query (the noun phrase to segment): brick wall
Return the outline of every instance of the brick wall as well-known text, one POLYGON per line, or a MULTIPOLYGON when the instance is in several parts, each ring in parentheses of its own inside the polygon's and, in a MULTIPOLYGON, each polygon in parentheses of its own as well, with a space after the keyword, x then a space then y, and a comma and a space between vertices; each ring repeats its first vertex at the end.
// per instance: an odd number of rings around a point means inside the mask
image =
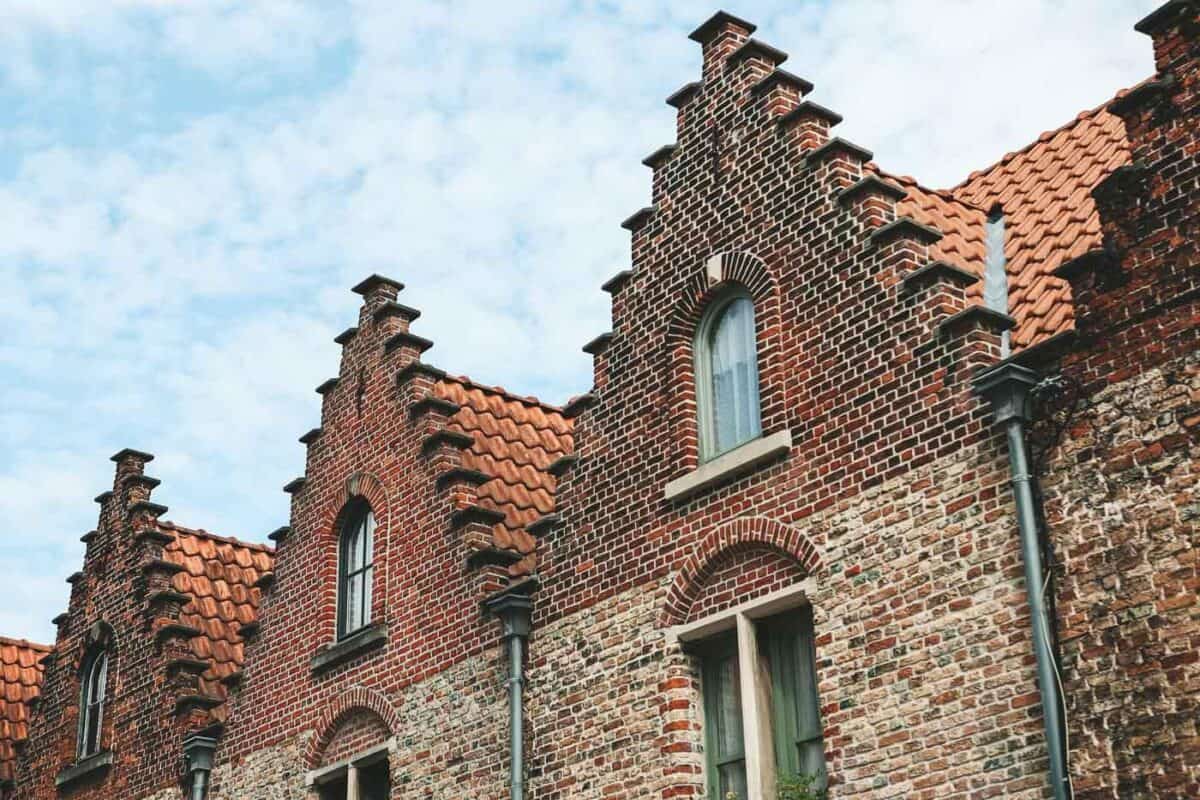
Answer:
POLYGON ((22 753, 17 780, 18 798, 54 798, 66 794, 75 798, 141 797, 158 787, 176 785, 181 772, 178 756, 162 757, 163 752, 180 754, 182 738, 189 731, 211 723, 206 709, 187 700, 197 692, 197 675, 181 667, 180 659, 190 658, 190 633, 179 625, 183 604, 168 591, 176 569, 162 559, 166 537, 157 525, 157 517, 167 509, 150 501, 150 493, 159 482, 144 474, 144 466, 154 457, 133 451, 117 453, 113 489, 96 497, 101 509, 97 529, 84 536, 87 546, 83 569, 70 578, 72 586, 68 610, 58 618, 58 635, 52 655, 47 659, 43 695, 31 723, 30 741, 22 753), (76 763, 81 671, 89 654, 102 645, 109 654, 107 695, 99 746, 115 755, 112 766, 89 774, 59 791, 55 777, 76 763))
MULTIPOLYGON (((539 576, 527 689, 529 797, 619 800, 704 797, 698 666, 671 635, 671 627, 806 579, 811 590, 825 747, 835 796, 866 798, 1041 798, 1048 795, 1046 755, 1005 445, 969 384, 979 369, 996 361, 1005 319, 969 307, 961 276, 935 270, 919 282, 904 280, 931 263, 938 232, 897 216, 894 196, 870 178, 869 153, 830 136, 831 113, 802 101, 808 84, 778 70, 779 52, 752 41, 748 25, 722 16, 695 34, 703 49, 703 80, 676 93, 677 143, 652 155, 652 205, 631 217, 632 269, 611 282, 612 332, 593 343, 595 387, 563 412, 575 418, 577 461, 557 464, 557 516, 542 519, 539 541, 499 529, 483 504, 436 389, 442 374, 419 360, 428 343, 408 330, 418 313, 396 302, 397 283, 366 280, 358 325, 339 337, 344 354, 337 378, 323 385, 321 426, 308 434, 304 477, 292 483, 291 525, 281 532, 275 574, 221 740, 212 792, 217 800, 306 796, 305 772, 391 734, 398 740, 390 762, 394 797, 506 797, 507 709, 498 624, 480 611, 480 599, 535 567, 539 576), (665 498, 664 487, 699 466, 691 335, 709 300, 730 280, 743 284, 755 299, 764 434, 791 436, 788 452, 687 497, 665 498), (361 496, 375 515, 374 644, 323 666, 335 636, 337 537, 345 504, 361 496), (522 543, 517 564, 496 545, 502 536, 522 543)), ((1191 10, 1154 26, 1162 83, 1119 102, 1141 168, 1120 171, 1096 190, 1109 250, 1072 265, 1079 335, 1060 367, 1078 390, 1064 437, 1048 437, 1043 476, 1050 534, 1063 558, 1058 601, 1079 797, 1196 797, 1197 648, 1195 518, 1197 402, 1195 39, 1191 10)), ((121 747, 121 796, 170 795, 157 695, 146 682, 120 688, 133 738, 121 747)), ((64 630, 31 764, 39 777, 30 797, 53 797, 47 777, 71 726, 70 656, 81 632, 64 630)), ((91 603, 108 603, 105 618, 136 620, 116 591, 94 592, 77 582, 71 616, 91 603)), ((88 575, 104 575, 97 552, 89 547, 88 575)))
POLYGON ((1054 421, 1067 427, 1049 453, 1044 481, 1048 522, 1063 561, 1060 602, 1064 666, 1078 798, 1191 798, 1200 796, 1200 644, 1198 496, 1200 449, 1200 151, 1196 120, 1200 90, 1200 19, 1195 5, 1169 4, 1143 26, 1154 38, 1158 73, 1152 81, 1113 104, 1124 119, 1134 152, 1134 166, 1114 176, 1096 191, 1108 252, 1090 257, 1070 273, 1077 304, 1078 346, 1062 362, 1067 381, 1054 421))

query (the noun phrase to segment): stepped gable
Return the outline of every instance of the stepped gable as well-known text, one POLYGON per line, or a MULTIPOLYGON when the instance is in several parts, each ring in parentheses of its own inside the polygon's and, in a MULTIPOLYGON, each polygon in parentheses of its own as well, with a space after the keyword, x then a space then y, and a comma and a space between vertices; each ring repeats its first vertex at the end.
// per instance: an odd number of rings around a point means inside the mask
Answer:
MULTIPOLYGON (((986 261, 986 209, 977 207, 943 190, 930 189, 921 185, 912 177, 891 175, 870 164, 879 176, 905 189, 907 195, 896 203, 896 214, 900 217, 908 217, 919 223, 935 228, 944 234, 942 239, 930 245, 930 254, 934 259, 945 261, 982 276, 986 261)), ((981 287, 973 287, 976 296, 982 297, 981 287)))
POLYGON ((269 547, 214 535, 203 530, 191 529, 168 522, 158 522, 159 529, 172 537, 164 549, 164 559, 185 568, 172 577, 173 587, 190 598, 182 610, 180 622, 201 631, 190 643, 193 654, 210 665, 200 676, 200 690, 203 695, 222 701, 211 713, 216 721, 223 722, 227 713, 224 704, 228 691, 224 680, 241 670, 244 660, 244 638, 241 634, 241 627, 256 621, 262 592, 255 584, 263 574, 273 570, 274 552, 269 547))
POLYGON ((435 386, 435 395, 461 406, 449 420, 448 429, 472 436, 472 444, 463 454, 463 466, 491 477, 477 489, 480 505, 504 514, 504 520, 492 528, 496 548, 515 551, 526 557, 514 569, 515 573, 532 572, 537 541, 526 529, 535 520, 555 510, 556 478, 546 470, 552 462, 573 450, 573 425, 558 408, 541 402, 535 398, 512 395, 501 388, 482 385, 460 376, 445 376, 435 386))
POLYGON ((39 697, 43 671, 42 658, 51 651, 51 647, 26 641, 0 637, 0 788, 15 779, 16 745, 27 740, 28 726, 32 703, 39 697))
MULTIPOLYGON (((1102 245, 1100 220, 1090 191, 1118 167, 1131 163, 1130 147, 1122 119, 1104 109, 1111 100, 1093 110, 1083 112, 1065 126, 1042 134, 1037 141, 985 170, 973 173, 962 183, 950 190, 954 197, 977 208, 988 210, 998 204, 1005 213, 1007 266, 1009 275, 1010 313, 1018 322, 1013 334, 1014 349, 1025 348, 1074 328, 1074 316, 1069 284, 1051 274, 1060 265, 1102 245)), ((973 295, 978 297, 982 287, 975 286, 973 295)))

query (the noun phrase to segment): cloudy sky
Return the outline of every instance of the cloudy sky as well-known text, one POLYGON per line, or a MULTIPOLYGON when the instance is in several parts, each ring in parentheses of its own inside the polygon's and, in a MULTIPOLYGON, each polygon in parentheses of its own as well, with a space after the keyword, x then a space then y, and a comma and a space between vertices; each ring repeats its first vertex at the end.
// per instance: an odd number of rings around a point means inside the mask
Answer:
MULTIPOLYGON (((590 359, 578 347, 608 326, 608 300, 598 285, 628 263, 628 236, 617 223, 648 200, 649 176, 639 159, 674 138, 673 112, 662 99, 698 75, 699 50, 685 35, 714 11, 713 0, 461 0, 0 0, 0 584, 0 633, 53 641, 50 618, 66 607, 68 575, 81 564, 80 535, 96 525, 92 497, 111 485, 110 454, 127 445, 159 454, 149 472, 165 481, 156 494, 179 522, 257 541, 288 518, 281 486, 304 469, 299 435, 318 422, 317 384, 337 371, 338 349, 331 338, 356 320, 357 299, 347 288, 373 271, 407 282, 402 300, 425 311, 415 330, 436 342, 426 358, 439 366, 558 403, 590 385, 590 359)), ((1151 73, 1151 43, 1131 29, 1159 0, 738 0, 727 9, 759 24, 758 37, 792 53, 787 67, 817 84, 813 99, 844 114, 841 135, 873 149, 883 166, 946 187, 1151 73)))

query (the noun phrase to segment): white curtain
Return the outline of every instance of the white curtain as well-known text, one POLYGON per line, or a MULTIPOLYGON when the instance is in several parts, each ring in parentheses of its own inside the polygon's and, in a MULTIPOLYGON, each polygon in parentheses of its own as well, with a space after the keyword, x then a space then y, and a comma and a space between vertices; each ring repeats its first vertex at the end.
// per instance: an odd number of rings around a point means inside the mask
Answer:
POLYGON ((711 378, 713 455, 725 452, 760 435, 760 417, 756 341, 753 303, 749 298, 739 297, 726 305, 714 327, 709 345, 711 378))

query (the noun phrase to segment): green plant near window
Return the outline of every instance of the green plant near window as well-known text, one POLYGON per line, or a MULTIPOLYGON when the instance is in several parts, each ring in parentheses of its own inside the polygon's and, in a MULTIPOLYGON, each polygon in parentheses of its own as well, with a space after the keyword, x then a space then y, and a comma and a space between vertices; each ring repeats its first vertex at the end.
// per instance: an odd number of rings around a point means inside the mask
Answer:
POLYGON ((820 788, 820 777, 812 774, 781 775, 777 782, 777 800, 825 800, 828 796, 826 790, 820 788))

